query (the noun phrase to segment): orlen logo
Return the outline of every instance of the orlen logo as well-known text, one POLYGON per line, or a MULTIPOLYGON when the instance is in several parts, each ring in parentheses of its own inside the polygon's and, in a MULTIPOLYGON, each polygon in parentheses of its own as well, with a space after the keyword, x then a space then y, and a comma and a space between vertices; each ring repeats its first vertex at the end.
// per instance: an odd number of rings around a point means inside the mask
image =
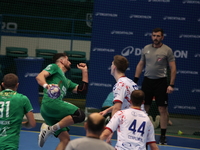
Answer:
POLYGON ((99 83, 91 82, 90 85, 91 86, 104 87, 112 87, 112 85, 111 84, 99 83))
MULTIPOLYGON (((153 33, 147 32, 143 35, 146 36, 152 36, 152 34, 153 33)), ((167 34, 164 34, 164 36, 167 36, 167 34)))
POLYGON ((127 46, 129 47, 125 47, 121 52, 121 55, 124 56, 129 56, 130 55, 134 52, 136 53, 134 53, 136 56, 141 55, 141 53, 142 49, 140 48, 135 48, 132 46, 127 46))
POLYGON ((118 17, 118 14, 104 13, 98 12, 94 15, 96 16, 109 17, 118 17))
POLYGON ((182 70, 177 70, 177 74, 189 74, 198 75, 198 71, 194 71, 182 70))
POLYGON ((148 2, 170 2, 170 0, 148 0, 148 2))
POLYGON ((26 77, 35 77, 40 73, 28 73, 28 72, 23 76, 26 77))
POLYGON ((183 4, 187 4, 185 3, 190 4, 200 4, 200 1, 195 0, 197 1, 193 0, 183 0, 183 4))
POLYGON ((172 20, 185 21, 187 19, 184 17, 178 17, 170 16, 166 16, 162 18, 164 19, 162 20, 172 20))
POLYGON ((194 93, 200 93, 200 89, 192 89, 191 92, 194 93))
POLYGON ((183 34, 179 35, 179 38, 200 38, 200 35, 188 35, 183 34))
POLYGON ((104 52, 115 52, 115 50, 113 49, 101 48, 94 48, 93 51, 104 52))
POLYGON ((199 55, 198 53, 193 56, 195 57, 200 57, 200 53, 199 55))
POLYGON ((129 31, 118 31, 114 30, 110 33, 112 34, 123 35, 133 35, 133 32, 129 31))
POLYGON ((175 50, 174 53, 174 57, 179 58, 188 58, 188 51, 179 50, 175 50))
POLYGON ((174 109, 185 109, 192 110, 196 110, 196 107, 194 106, 184 106, 176 105, 175 104, 174 109))
POLYGON ((152 17, 153 16, 140 15, 136 15, 132 14, 128 17, 130 18, 134 18, 145 19, 151 19, 152 17))

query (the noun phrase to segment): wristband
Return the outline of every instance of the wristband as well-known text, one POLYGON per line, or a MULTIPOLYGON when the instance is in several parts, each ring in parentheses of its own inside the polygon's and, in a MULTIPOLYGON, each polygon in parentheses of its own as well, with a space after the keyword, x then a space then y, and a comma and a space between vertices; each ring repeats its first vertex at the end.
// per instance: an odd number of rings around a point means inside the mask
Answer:
POLYGON ((43 84, 43 88, 47 88, 48 84, 43 84))
POLYGON ((171 86, 172 88, 176 87, 173 85, 168 85, 171 86))

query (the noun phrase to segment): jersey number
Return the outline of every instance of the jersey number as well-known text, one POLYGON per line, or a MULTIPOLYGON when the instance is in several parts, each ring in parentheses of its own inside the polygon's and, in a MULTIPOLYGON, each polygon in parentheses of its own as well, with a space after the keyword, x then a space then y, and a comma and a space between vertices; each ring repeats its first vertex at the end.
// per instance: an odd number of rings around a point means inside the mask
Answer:
POLYGON ((0 102, 0 118, 2 118, 3 117, 4 105, 7 107, 5 107, 6 111, 6 117, 9 117, 9 111, 10 101, 6 101, 8 102, 0 102))
POLYGON ((145 128, 146 122, 142 122, 142 123, 139 127, 137 131, 136 130, 136 128, 137 120, 134 120, 130 126, 129 129, 130 130, 134 133, 133 134, 135 134, 135 132, 137 132, 141 133, 141 136, 143 136, 145 128))

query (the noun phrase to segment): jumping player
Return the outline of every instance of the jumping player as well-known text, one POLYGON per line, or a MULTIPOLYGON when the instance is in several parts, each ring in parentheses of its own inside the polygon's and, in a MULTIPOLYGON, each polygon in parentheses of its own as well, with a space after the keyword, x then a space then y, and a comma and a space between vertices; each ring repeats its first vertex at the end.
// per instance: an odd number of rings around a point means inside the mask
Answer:
POLYGON ((44 95, 42 100, 41 109, 41 114, 45 121, 47 125, 43 124, 41 128, 41 133, 40 131, 38 143, 41 148, 44 144, 49 135, 54 134, 54 136, 59 138, 60 142, 55 150, 64 150, 70 139, 67 127, 75 123, 79 123, 85 121, 85 115, 83 111, 82 111, 76 106, 70 103, 68 103, 62 100, 65 95, 69 92, 84 94, 88 93, 87 92, 88 86, 88 71, 87 67, 85 63, 81 63, 76 66, 82 70, 82 83, 78 85, 65 77, 65 72, 70 70, 70 66, 71 64, 67 56, 63 53, 58 53, 53 56, 53 64, 49 64, 42 72, 40 72, 36 78, 38 84, 44 87, 44 95), (61 93, 59 97, 55 99, 50 98, 47 93, 47 89, 49 89, 51 84, 56 84, 61 88, 61 93))

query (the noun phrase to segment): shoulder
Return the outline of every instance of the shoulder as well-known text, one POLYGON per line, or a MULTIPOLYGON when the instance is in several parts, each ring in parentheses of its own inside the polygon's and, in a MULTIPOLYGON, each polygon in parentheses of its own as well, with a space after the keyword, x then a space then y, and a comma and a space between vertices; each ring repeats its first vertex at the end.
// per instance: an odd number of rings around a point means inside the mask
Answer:
POLYGON ((45 70, 49 70, 53 68, 58 68, 58 65, 54 63, 47 65, 45 69, 45 70))
POLYGON ((170 47, 164 44, 163 45, 162 47, 167 50, 172 50, 170 47))
POLYGON ((19 93, 16 93, 16 96, 24 100, 25 98, 25 100, 29 100, 27 96, 23 94, 19 93))
POLYGON ((144 49, 151 48, 152 46, 152 44, 147 44, 149 45, 144 46, 144 49))

